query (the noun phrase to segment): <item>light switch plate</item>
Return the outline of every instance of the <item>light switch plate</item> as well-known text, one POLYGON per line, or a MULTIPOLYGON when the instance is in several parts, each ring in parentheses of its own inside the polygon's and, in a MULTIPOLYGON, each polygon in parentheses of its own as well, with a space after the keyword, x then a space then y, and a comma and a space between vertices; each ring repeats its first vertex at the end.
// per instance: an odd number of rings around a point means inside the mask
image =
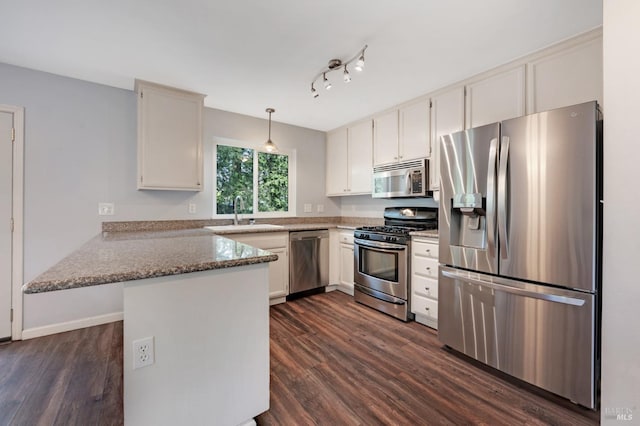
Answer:
POLYGON ((98 214, 101 215, 114 215, 114 204, 112 203, 99 203, 98 208, 98 214))
POLYGON ((322 204, 318 204, 317 207, 317 212, 319 213, 323 213, 324 211, 324 205, 322 204))
POLYGON ((197 208, 195 203, 189 203, 188 208, 188 212, 191 214, 195 214, 197 212, 197 208))
POLYGON ((304 206, 304 212, 307 213, 311 213, 312 211, 312 204, 308 203, 305 203, 304 206))

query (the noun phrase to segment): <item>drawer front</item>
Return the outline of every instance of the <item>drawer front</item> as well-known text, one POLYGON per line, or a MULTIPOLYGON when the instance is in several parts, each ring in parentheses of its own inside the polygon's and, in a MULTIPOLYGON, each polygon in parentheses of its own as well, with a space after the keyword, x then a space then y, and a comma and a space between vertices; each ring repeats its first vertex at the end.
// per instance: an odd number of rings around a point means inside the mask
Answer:
POLYGON ((412 275, 420 275, 437 280, 438 276, 438 260, 430 258, 417 256, 413 256, 412 267, 412 275))
POLYGON ((429 243, 421 241, 412 241, 412 255, 416 256, 432 258, 438 260, 438 243, 429 243))
POLYGON ((341 232, 339 236, 339 239, 341 243, 346 244, 351 244, 351 246, 354 242, 354 237, 352 231, 351 233, 341 232))
POLYGON ((438 281, 435 279, 425 277, 417 274, 413 274, 411 284, 412 288, 412 292, 418 295, 435 299, 439 298, 438 297, 438 281))
POLYGON ((438 318, 438 301, 430 299, 413 293, 411 299, 411 309, 414 314, 421 315, 434 320, 438 318))

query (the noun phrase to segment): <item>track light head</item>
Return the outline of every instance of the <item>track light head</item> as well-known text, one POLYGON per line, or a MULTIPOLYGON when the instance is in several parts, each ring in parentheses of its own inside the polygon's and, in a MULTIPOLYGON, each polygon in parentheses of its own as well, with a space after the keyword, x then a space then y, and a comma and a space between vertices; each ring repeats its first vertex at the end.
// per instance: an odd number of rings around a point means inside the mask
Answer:
POLYGON ((343 75, 343 79, 345 83, 349 83, 351 81, 351 77, 346 65, 345 63, 343 75))
POLYGON ((332 86, 331 82, 327 79, 326 74, 327 73, 323 73, 323 78, 324 86, 326 90, 330 90, 332 87, 332 86))

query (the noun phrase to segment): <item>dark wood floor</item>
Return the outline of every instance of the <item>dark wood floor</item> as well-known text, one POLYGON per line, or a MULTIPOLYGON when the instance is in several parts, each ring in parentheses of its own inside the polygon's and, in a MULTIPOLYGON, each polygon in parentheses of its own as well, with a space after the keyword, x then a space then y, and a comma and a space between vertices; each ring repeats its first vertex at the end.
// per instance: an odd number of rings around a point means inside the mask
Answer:
MULTIPOLYGON (((599 415, 542 392, 531 392, 528 386, 506 380, 442 348, 434 331, 416 323, 406 324, 353 302, 352 298, 338 291, 300 299, 271 307, 271 409, 257 418, 258 425, 331 425, 530 424, 597 424, 599 415)), ((110 324, 0 346, 0 425, 119 425, 123 424, 122 393, 122 322, 110 324)))
POLYGON ((118 322, 49 336, 7 344, 0 346, 0 425, 121 425, 123 421, 122 394, 122 322, 118 322))

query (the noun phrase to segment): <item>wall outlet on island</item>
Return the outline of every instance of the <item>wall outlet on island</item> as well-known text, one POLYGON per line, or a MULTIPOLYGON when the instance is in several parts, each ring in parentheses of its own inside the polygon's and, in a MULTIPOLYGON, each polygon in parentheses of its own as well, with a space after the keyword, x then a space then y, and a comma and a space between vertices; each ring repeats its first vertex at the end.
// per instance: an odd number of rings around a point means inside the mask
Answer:
POLYGON ((152 336, 133 341, 133 368, 134 370, 154 364, 155 360, 154 347, 154 337, 152 336))
POLYGON ((324 205, 322 204, 317 204, 317 213, 323 213, 324 211, 324 205))

